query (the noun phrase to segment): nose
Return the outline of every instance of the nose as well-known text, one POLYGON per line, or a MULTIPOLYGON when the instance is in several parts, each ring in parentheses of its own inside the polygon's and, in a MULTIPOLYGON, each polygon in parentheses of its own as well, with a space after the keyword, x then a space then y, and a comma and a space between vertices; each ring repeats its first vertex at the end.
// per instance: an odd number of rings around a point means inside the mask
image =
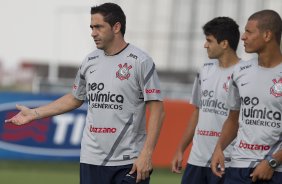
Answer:
POLYGON ((246 36, 244 32, 241 37, 241 40, 246 40, 246 36))
POLYGON ((208 48, 208 43, 207 40, 204 44, 204 48, 208 48))
POLYGON ((95 37, 97 34, 97 32, 95 28, 93 28, 91 34, 92 37, 95 37))

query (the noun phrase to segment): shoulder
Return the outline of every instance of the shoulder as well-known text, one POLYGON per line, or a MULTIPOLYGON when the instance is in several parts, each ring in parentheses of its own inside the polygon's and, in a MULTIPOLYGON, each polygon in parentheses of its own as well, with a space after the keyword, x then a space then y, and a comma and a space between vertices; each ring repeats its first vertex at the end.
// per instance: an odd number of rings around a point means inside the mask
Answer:
POLYGON ((202 72, 205 72, 210 70, 215 67, 218 67, 218 60, 214 59, 213 60, 209 60, 204 63, 201 69, 202 72))
POLYGON ((89 63, 99 59, 102 55, 103 54, 104 54, 102 50, 97 49, 87 54, 83 60, 82 65, 81 63, 81 67, 82 67, 89 64, 89 63))
POLYGON ((135 59, 135 60, 141 64, 141 63, 146 62, 153 62, 153 60, 149 54, 137 47, 131 44, 130 43, 127 50, 128 54, 127 52, 127 57, 131 57, 135 59))
POLYGON ((256 66, 257 66, 257 60, 258 59, 254 58, 246 61, 240 60, 240 61, 236 66, 235 64, 234 71, 236 73, 240 73, 245 72, 243 73, 247 72, 252 69, 256 66))

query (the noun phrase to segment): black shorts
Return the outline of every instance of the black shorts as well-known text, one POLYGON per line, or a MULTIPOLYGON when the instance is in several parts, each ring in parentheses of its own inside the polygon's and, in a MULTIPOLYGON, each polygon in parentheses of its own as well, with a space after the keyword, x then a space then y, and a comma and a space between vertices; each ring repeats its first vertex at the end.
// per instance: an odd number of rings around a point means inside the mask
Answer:
MULTIPOLYGON (((129 175, 130 170, 131 172, 132 164, 128 165, 118 166, 100 166, 82 163, 80 163, 80 184, 136 184, 136 172, 131 175, 129 175)), ((139 184, 149 184, 150 180, 150 177, 138 183, 139 184)))
POLYGON ((274 172, 273 177, 268 181, 260 181, 252 182, 252 178, 250 176, 251 173, 253 172, 254 168, 235 168, 229 167, 228 171, 226 172, 226 176, 224 184, 282 184, 282 173, 280 172, 274 172))
POLYGON ((211 168, 207 167, 202 167, 189 164, 187 164, 184 174, 183 173, 181 184, 223 184, 225 175, 221 178, 213 174, 211 168))

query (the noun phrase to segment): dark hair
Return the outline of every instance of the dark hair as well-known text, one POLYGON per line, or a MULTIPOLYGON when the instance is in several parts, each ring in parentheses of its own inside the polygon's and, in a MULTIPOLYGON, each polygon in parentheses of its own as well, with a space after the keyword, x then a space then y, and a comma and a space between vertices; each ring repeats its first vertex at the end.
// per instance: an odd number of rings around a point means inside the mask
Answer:
POLYGON ((203 27, 204 34, 207 36, 210 35, 214 36, 218 43, 219 43, 224 40, 227 40, 230 47, 235 51, 237 50, 238 45, 240 37, 239 27, 237 23, 232 19, 228 17, 216 17, 205 24, 203 27))
POLYGON ((126 28, 126 17, 123 11, 120 6, 114 3, 105 3, 98 6, 95 6, 91 7, 91 15, 99 13, 100 14, 104 17, 104 21, 110 24, 111 27, 113 27, 118 21, 121 25, 121 32, 123 36, 124 36, 126 28))
POLYGON ((260 31, 264 31, 269 30, 273 33, 274 33, 276 41, 280 45, 281 40, 282 28, 282 21, 280 15, 276 12, 272 10, 261 10, 263 11, 259 11, 251 15, 248 20, 254 20, 258 21, 258 28, 260 31))

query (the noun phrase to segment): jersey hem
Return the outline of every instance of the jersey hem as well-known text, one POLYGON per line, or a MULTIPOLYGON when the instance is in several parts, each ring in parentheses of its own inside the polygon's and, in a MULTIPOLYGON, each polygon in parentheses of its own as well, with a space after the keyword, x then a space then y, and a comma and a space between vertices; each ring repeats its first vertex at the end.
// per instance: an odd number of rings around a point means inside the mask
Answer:
MULTIPOLYGON (((116 161, 110 162, 112 161, 107 162, 106 165, 103 166, 120 166, 132 164, 134 163, 134 160, 127 160, 125 161, 116 161)), ((103 161, 98 161, 100 162, 94 161, 87 161, 82 159, 81 158, 80 163, 90 164, 93 165, 97 165, 101 166, 103 161)))

